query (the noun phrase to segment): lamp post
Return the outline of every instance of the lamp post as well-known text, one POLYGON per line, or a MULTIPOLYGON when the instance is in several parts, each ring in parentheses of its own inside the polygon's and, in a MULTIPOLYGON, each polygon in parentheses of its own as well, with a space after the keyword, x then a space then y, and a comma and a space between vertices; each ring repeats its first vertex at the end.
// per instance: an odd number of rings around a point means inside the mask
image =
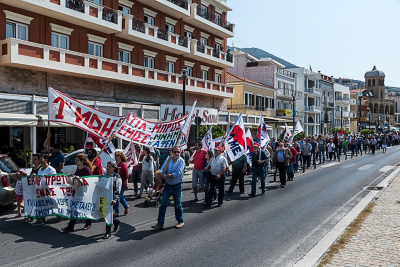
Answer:
POLYGON ((343 107, 341 107, 341 119, 340 124, 341 128, 340 126, 341 130, 343 127, 343 107))
POLYGON ((371 112, 369 108, 368 107, 368 111, 369 123, 369 130, 370 128, 371 114, 371 112))
POLYGON ((292 130, 294 135, 295 123, 295 111, 296 105, 295 107, 296 101, 296 96, 297 90, 295 89, 296 90, 292 90, 292 94, 293 108, 292 117, 293 115, 293 128, 292 130))
POLYGON ((182 69, 180 73, 181 73, 181 76, 183 80, 183 92, 182 97, 183 113, 183 117, 186 113, 186 85, 187 73, 187 69, 182 69))

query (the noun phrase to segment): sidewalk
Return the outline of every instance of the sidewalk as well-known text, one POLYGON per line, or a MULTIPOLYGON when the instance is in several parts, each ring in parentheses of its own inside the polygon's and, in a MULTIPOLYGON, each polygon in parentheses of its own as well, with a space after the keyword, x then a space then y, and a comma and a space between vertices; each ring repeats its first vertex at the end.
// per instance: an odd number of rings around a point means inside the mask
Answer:
POLYGON ((351 240, 345 246, 339 253, 334 256, 330 264, 324 266, 334 267, 343 266, 347 267, 364 266, 400 266, 400 179, 400 175, 398 175, 376 201, 376 205, 373 209, 373 212, 365 220, 361 228, 351 240))

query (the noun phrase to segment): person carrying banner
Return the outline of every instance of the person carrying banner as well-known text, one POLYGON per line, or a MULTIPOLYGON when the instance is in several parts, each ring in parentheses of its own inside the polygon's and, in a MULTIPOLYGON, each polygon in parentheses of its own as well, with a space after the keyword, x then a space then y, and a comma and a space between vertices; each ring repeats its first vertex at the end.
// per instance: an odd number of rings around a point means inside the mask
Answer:
MULTIPOLYGON (((83 153, 80 153, 76 155, 75 160, 75 164, 77 168, 74 175, 76 179, 77 178, 93 175, 92 170, 92 165, 91 163, 86 157, 83 153)), ((66 233, 74 231, 74 227, 76 223, 76 219, 70 219, 68 226, 62 229, 63 232, 66 233)), ((84 230, 89 230, 91 227, 91 220, 86 218, 85 225, 83 229, 84 230)))
MULTIPOLYGON (((139 193, 136 198, 141 198, 144 188, 148 185, 153 188, 154 174, 154 160, 152 156, 150 154, 150 148, 146 147, 144 147, 143 151, 144 155, 142 163, 142 164, 141 185, 139 193)), ((146 190, 147 192, 147 187, 146 190)))
POLYGON ((280 180, 281 184, 279 187, 284 188, 286 184, 286 179, 287 167, 289 166, 292 155, 289 149, 285 149, 283 145, 283 143, 279 143, 277 148, 274 154, 274 162, 276 167, 279 172, 280 180))
MULTIPOLYGON (((38 170, 37 175, 43 175, 56 174, 57 172, 53 167, 49 165, 49 156, 46 154, 42 154, 40 157, 39 161, 40 163, 40 167, 38 170)), ((37 218, 36 221, 37 222, 32 223, 32 226, 39 226, 44 225, 45 221, 45 217, 41 218, 37 218)))
POLYGON ((193 158, 189 163, 193 164, 194 162, 194 165, 192 173, 192 186, 194 195, 194 199, 190 202, 193 203, 198 201, 198 183, 199 185, 199 189, 205 188, 204 187, 204 168, 207 150, 202 149, 202 143, 198 141, 195 144, 195 151, 193 156, 191 157, 193 158))
POLYGON ((120 194, 120 198, 114 206, 114 217, 118 217, 119 215, 119 202, 122 202, 121 203, 125 209, 124 214, 126 216, 129 212, 129 206, 125 199, 124 194, 125 190, 127 190, 128 186, 128 179, 129 177, 128 168, 126 164, 127 160, 125 156, 121 151, 116 151, 115 154, 116 163, 117 163, 119 170, 119 174, 122 180, 122 185, 120 194))
POLYGON ((174 196, 173 197, 175 212, 175 217, 178 222, 175 228, 182 228, 184 225, 183 216, 183 212, 181 200, 183 173, 185 165, 184 160, 180 156, 181 151, 180 147, 176 146, 173 149, 173 155, 170 161, 166 160, 160 170, 159 178, 165 180, 164 190, 162 196, 161 204, 156 225, 151 227, 156 230, 160 230, 164 229, 164 224, 166 211, 169 201, 170 196, 174 196))
POLYGON ((102 175, 103 173, 103 169, 102 165, 101 160, 98 156, 97 158, 97 152, 94 148, 90 148, 88 149, 87 150, 87 156, 90 162, 91 160, 92 164, 92 168, 93 167, 92 171, 93 175, 102 175), (95 159, 94 161, 92 160, 95 159))
POLYGON ((142 163, 144 155, 141 151, 141 149, 140 145, 136 144, 135 149, 137 158, 139 163, 135 166, 133 166, 132 173, 132 177, 134 188, 134 192, 132 195, 135 197, 137 197, 138 189, 138 181, 141 181, 142 163))
POLYGON ((231 183, 229 189, 225 192, 229 194, 232 194, 235 186, 238 180, 239 180, 239 190, 240 194, 244 194, 244 174, 246 173, 247 165, 247 157, 245 154, 240 157, 232 162, 232 161, 229 160, 227 164, 232 165, 232 176, 231 183))
POLYGON ((255 144, 254 147, 254 152, 252 158, 252 167, 253 171, 252 178, 251 190, 251 194, 248 195, 251 197, 255 197, 256 195, 256 189, 257 179, 261 179, 261 195, 265 195, 264 194, 266 190, 265 184, 265 180, 264 165, 267 159, 265 154, 261 151, 259 146, 257 145, 259 144, 255 144))
POLYGON ((218 145, 214 150, 214 156, 211 160, 209 164, 204 170, 206 171, 210 171, 211 175, 210 176, 210 186, 206 201, 205 207, 211 207, 212 203, 212 199, 215 191, 215 187, 218 186, 218 207, 222 207, 224 196, 225 190, 224 192, 225 182, 225 172, 228 167, 228 163, 226 159, 222 154, 222 149, 218 145))
MULTIPOLYGON (((113 181, 113 200, 111 203, 112 206, 116 205, 119 200, 122 186, 122 180, 118 173, 119 169, 115 161, 111 161, 107 163, 107 176, 112 177, 113 181)), ((119 229, 120 220, 113 218, 113 223, 114 227, 113 232, 114 230, 114 235, 119 229)), ((103 237, 104 239, 108 239, 111 235, 111 225, 106 225, 106 232, 104 236, 103 237)))

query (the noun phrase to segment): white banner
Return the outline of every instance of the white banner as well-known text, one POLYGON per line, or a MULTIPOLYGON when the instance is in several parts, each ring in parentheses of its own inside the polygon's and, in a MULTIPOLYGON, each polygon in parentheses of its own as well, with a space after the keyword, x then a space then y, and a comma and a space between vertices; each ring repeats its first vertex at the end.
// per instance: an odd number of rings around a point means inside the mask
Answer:
POLYGON ((84 104, 50 87, 48 89, 48 121, 66 123, 78 127, 103 139, 107 139, 113 135, 123 124, 128 116, 117 116, 105 113, 84 104))
POLYGON ((107 224, 112 225, 112 220, 113 208, 111 205, 113 198, 113 188, 112 178, 93 176, 82 177, 75 182, 77 186, 76 188, 68 183, 68 176, 61 174, 38 176, 27 176, 22 178, 24 202, 24 210, 26 216, 34 218, 40 218, 48 216, 57 215, 69 219, 87 219, 98 220, 104 218, 107 224))
POLYGON ((246 140, 245 129, 241 113, 235 123, 230 130, 224 141, 224 146, 227 153, 231 161, 235 160, 241 156, 246 153, 247 149, 246 140))
MULTIPOLYGON (((194 111, 195 118, 196 117, 201 117, 202 121, 201 125, 207 125, 218 124, 218 109, 200 107, 196 107, 194 111)), ((161 105, 160 110, 160 118, 161 122, 169 121, 178 119, 178 118, 182 117, 183 109, 181 105, 161 105)), ((186 106, 186 111, 190 110, 191 106, 186 106)))
POLYGON ((215 146, 213 141, 212 132, 213 124, 209 129, 205 135, 202 140, 202 148, 206 150, 214 151, 215 146))

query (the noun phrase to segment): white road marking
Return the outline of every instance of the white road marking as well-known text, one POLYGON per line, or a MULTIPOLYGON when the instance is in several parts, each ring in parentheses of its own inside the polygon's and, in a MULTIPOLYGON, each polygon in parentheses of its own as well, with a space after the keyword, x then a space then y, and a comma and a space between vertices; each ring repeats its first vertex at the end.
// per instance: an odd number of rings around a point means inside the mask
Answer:
POLYGON ((335 163, 330 163, 322 166, 319 168, 325 168, 333 166, 339 164, 339 162, 333 162, 335 163))
POLYGON ((359 170, 366 170, 371 168, 375 165, 371 164, 367 164, 359 168, 357 169, 359 170))
POLYGON ((350 165, 342 166, 341 169, 346 169, 356 165, 357 164, 348 164, 350 165))
POLYGON ((380 172, 386 172, 392 169, 394 166, 390 165, 387 165, 385 166, 378 171, 380 172))

